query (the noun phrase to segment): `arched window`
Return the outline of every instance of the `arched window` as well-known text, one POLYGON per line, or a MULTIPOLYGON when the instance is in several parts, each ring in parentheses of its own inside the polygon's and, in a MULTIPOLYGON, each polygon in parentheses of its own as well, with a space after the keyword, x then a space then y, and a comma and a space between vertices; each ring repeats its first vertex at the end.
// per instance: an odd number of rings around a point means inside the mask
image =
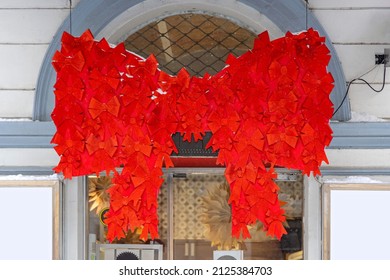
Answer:
MULTIPOLYGON (((67 18, 54 37, 43 62, 37 84, 33 120, 50 121, 50 115, 54 105, 53 87, 55 79, 55 74, 50 62, 55 51, 60 48, 60 39, 63 31, 71 29, 74 35, 79 35, 87 29, 91 30, 96 37, 106 37, 111 43, 117 43, 124 40, 152 22, 173 15, 195 13, 202 13, 212 15, 218 18, 226 18, 242 27, 255 33, 259 33, 265 30, 269 31, 271 36, 278 37, 288 31, 295 32, 311 27, 317 29, 322 36, 327 36, 325 31, 316 19, 306 7, 303 0, 293 0, 289 1, 279 0, 270 1, 264 0, 249 0, 227 1, 222 4, 218 1, 194 0, 173 1, 143 0, 130 1, 126 0, 115 0, 111 1, 98 0, 94 1, 81 1, 74 10, 71 17, 67 18)), ((330 96, 336 108, 342 102, 346 88, 345 78, 338 57, 328 37, 327 44, 331 52, 332 58, 328 68, 335 80, 335 88, 330 96)), ((333 119, 344 121, 350 119, 350 112, 349 101, 344 103, 333 119)), ((160 28, 165 28, 163 22, 160 28)))
POLYGON ((229 53, 238 56, 242 54, 253 47, 253 42, 257 35, 251 31, 241 27, 234 23, 226 19, 205 14, 201 14, 189 13, 169 16, 151 23, 129 36, 124 42, 127 49, 147 58, 151 54, 155 55, 159 63, 159 68, 174 76, 184 66, 191 75, 201 76, 206 73, 214 74, 221 70, 226 65, 225 61, 229 53))

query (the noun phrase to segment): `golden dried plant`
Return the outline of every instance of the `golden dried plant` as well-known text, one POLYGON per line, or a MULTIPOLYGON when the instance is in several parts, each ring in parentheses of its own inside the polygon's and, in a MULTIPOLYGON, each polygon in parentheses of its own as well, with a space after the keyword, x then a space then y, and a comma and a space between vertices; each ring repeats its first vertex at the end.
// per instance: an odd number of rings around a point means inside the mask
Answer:
POLYGON ((135 228, 134 232, 133 233, 130 229, 126 234, 126 237, 122 238, 119 240, 116 239, 111 243, 116 244, 141 244, 145 243, 141 240, 140 241, 140 236, 142 232, 142 228, 135 228))
POLYGON ((218 250, 223 250, 242 249, 242 241, 238 240, 232 236, 232 221, 231 208, 228 202, 230 194, 230 187, 226 182, 208 189, 206 191, 205 195, 202 196, 203 203, 202 220, 206 228, 205 233, 206 238, 211 241, 211 245, 217 247, 218 250))
POLYGON ((110 198, 109 199, 109 194, 106 192, 111 185, 111 181, 110 177, 106 176, 102 176, 100 177, 94 178, 90 178, 89 181, 89 202, 92 203, 90 207, 90 211, 92 211, 96 208, 96 214, 100 214, 98 213, 104 208, 109 206, 110 198))
MULTIPOLYGON (((203 203, 203 208, 202 221, 206 227, 205 236, 212 244, 210 245, 217 247, 217 250, 229 250, 240 249, 244 250, 247 249, 243 240, 232 237, 232 219, 231 208, 228 202, 230 195, 230 187, 226 182, 219 185, 215 185, 207 190, 202 197, 203 203)), ((247 227, 252 237, 250 241, 263 242, 275 239, 267 236, 262 223, 258 221, 254 224, 247 227)))

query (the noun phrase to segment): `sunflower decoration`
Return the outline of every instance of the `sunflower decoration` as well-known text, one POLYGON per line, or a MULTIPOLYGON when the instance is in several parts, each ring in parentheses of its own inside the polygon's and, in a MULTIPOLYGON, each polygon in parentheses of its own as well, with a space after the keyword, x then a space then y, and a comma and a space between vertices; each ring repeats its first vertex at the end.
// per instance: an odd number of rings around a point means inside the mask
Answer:
POLYGON ((96 214, 99 214, 101 210, 109 206, 109 194, 106 192, 111 185, 112 183, 110 178, 106 176, 103 176, 95 178, 90 178, 89 181, 89 202, 92 203, 90 207, 90 211, 92 211, 96 208, 96 214))
MULTIPOLYGON (((97 216, 102 216, 106 213, 102 211, 109 208, 110 200, 109 193, 108 195, 107 191, 112 184, 111 178, 107 176, 102 176, 95 178, 89 178, 89 202, 91 203, 90 210, 91 211, 95 209, 97 216)), ((115 244, 135 244, 144 243, 140 239, 141 231, 142 233, 142 228, 136 228, 133 233, 131 230, 126 233, 126 237, 119 239, 121 240, 116 240, 111 243, 115 244)), ((104 235, 106 235, 106 230, 107 228, 103 221, 102 223, 105 227, 105 231, 104 235)))
MULTIPOLYGON (((230 195, 230 188, 227 182, 225 182, 219 185, 216 185, 206 190, 205 195, 202 196, 203 203, 202 220, 206 228, 205 233, 206 238, 211 241, 211 245, 217 247, 217 250, 246 250, 245 244, 242 239, 238 239, 232 236, 232 219, 231 208, 228 202, 230 195)), ((275 239, 266 235, 261 222, 258 222, 252 226, 248 226, 248 229, 252 237, 252 241, 260 242, 269 241, 275 239)))
POLYGON ((142 229, 141 227, 137 227, 133 232, 130 230, 127 232, 125 237, 118 240, 115 239, 112 243, 113 244, 142 244, 146 243, 144 242, 140 239, 141 232, 142 234, 142 229))
POLYGON ((219 185, 215 185, 211 188, 207 189, 204 196, 202 196, 203 203, 202 220, 206 228, 205 233, 206 238, 211 241, 211 245, 217 247, 218 250, 223 250, 242 249, 243 244, 242 240, 239 240, 231 236, 232 226, 232 218, 230 205, 227 203, 230 195, 230 187, 226 182, 219 185))

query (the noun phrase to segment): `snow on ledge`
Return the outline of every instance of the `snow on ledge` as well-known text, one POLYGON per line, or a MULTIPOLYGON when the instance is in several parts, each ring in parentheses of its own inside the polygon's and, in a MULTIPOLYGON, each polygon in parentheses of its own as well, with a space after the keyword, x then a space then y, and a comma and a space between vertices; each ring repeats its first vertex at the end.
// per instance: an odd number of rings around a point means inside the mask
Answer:
POLYGON ((386 120, 364 112, 357 112, 351 111, 351 119, 347 122, 386 122, 386 120))
POLYGON ((25 118, 0 118, 0 122, 31 122, 32 120, 33 119, 25 118))
POLYGON ((350 177, 338 178, 334 178, 324 179, 323 182, 326 183, 367 183, 365 184, 374 183, 384 183, 384 182, 367 177, 361 176, 348 176, 350 177))
POLYGON ((20 174, 16 175, 12 175, 0 176, 0 181, 52 181, 56 180, 55 181, 59 180, 59 176, 56 174, 49 175, 45 176, 27 176, 20 174))

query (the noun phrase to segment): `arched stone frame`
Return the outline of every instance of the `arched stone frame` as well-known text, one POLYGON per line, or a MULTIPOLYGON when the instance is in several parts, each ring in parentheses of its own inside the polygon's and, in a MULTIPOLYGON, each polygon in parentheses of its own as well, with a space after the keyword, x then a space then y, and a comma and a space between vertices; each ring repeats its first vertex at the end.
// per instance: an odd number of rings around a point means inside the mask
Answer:
MULTIPOLYGON (((71 25, 72 34, 79 37, 86 29, 90 29, 96 38, 106 37, 110 42, 119 42, 132 33, 154 20, 175 14, 194 12, 203 12, 222 17, 226 17, 242 26, 252 30, 257 33, 266 29, 270 31, 271 35, 281 35, 288 31, 297 32, 304 30, 308 27, 312 27, 320 32, 327 40, 327 45, 331 52, 332 58, 328 68, 335 80, 335 87, 331 95, 331 99, 336 109, 342 101, 346 90, 346 81, 336 51, 322 26, 315 17, 307 8, 303 0, 218 0, 214 1, 200 0, 115 0, 108 1, 101 0, 83 0, 72 10, 72 16, 66 19, 56 33, 49 47, 42 64, 37 84, 33 116, 33 120, 50 121, 50 115, 54 105, 53 87, 55 80, 55 73, 51 63, 52 57, 56 50, 60 48, 60 41, 63 31, 69 31, 71 25)), ((350 119, 350 106, 347 99, 333 118, 336 120, 345 121, 350 119)))

